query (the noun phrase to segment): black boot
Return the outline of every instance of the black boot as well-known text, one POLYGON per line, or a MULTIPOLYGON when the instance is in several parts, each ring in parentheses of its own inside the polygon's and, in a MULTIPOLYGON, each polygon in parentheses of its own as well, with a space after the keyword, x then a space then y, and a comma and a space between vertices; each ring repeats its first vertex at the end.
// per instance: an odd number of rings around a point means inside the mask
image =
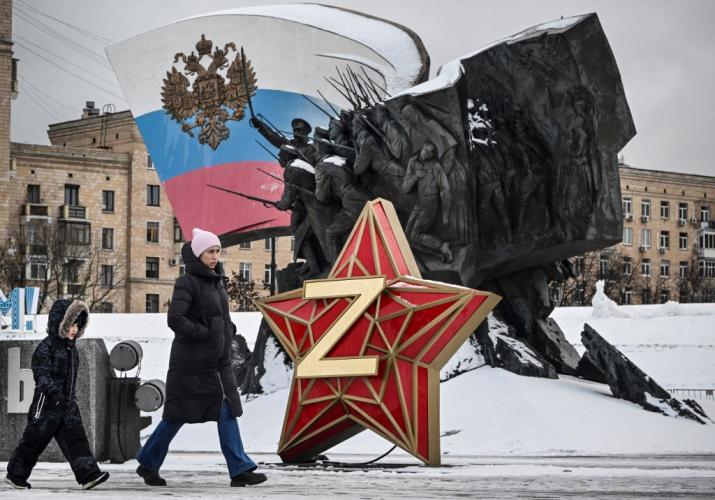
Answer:
POLYGON ((4 480, 4 482, 16 489, 31 489, 30 483, 25 480, 21 480, 7 475, 4 480))
POLYGON ((139 465, 136 471, 138 475, 144 479, 145 484, 152 486, 167 486, 166 480, 161 477, 158 471, 152 471, 147 469, 140 465, 139 465))
POLYGON ((231 478, 231 487, 241 487, 249 485, 256 485, 265 482, 267 479, 266 475, 261 473, 254 473, 252 469, 241 473, 231 478))
POLYGON ((104 472, 98 471, 94 473, 89 475, 83 482, 82 487, 85 490, 91 489, 104 482, 109 478, 109 472, 104 472))

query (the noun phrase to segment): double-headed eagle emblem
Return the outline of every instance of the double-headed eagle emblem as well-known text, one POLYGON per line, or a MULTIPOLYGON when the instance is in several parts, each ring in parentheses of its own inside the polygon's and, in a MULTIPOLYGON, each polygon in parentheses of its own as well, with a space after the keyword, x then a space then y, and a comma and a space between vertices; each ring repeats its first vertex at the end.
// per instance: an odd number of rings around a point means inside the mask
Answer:
POLYGON ((192 129, 202 127, 197 140, 202 144, 207 144, 215 150, 222 141, 229 138, 230 131, 225 122, 230 120, 241 121, 245 115, 244 109, 257 89, 255 72, 245 57, 242 47, 231 64, 228 58, 229 49, 238 50, 233 42, 226 44, 223 49, 216 47, 212 54, 213 43, 202 35, 200 40, 196 45, 198 56, 192 51, 188 57, 182 53, 175 54, 174 64, 181 59, 185 65, 183 74, 174 67, 168 72, 161 90, 163 109, 182 126, 183 131, 194 137, 192 129), (207 69, 199 62, 205 56, 213 61, 207 69), (225 83, 225 79, 217 71, 227 67, 226 76, 230 82, 225 83), (193 85, 185 75, 196 76, 193 85), (195 123, 191 124, 185 121, 195 116, 195 123))

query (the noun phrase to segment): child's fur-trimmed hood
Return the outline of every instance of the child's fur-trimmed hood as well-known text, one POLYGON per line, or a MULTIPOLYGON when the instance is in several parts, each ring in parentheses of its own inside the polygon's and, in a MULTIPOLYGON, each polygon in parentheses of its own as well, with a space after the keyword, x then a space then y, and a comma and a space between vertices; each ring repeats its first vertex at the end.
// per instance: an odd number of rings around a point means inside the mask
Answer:
POLYGON ((81 316, 80 325, 75 340, 82 337, 89 323, 89 308, 85 302, 78 300, 73 301, 61 299, 56 301, 52 306, 49 314, 47 332, 50 336, 61 339, 68 339, 70 326, 81 316))

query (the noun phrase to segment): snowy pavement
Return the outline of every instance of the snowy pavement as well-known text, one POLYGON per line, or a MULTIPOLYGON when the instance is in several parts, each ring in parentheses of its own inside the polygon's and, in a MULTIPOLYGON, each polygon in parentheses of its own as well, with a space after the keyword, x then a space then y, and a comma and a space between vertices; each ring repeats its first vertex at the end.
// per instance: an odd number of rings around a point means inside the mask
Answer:
MULTIPOLYGON (((43 499, 71 498, 80 493, 103 499, 152 498, 168 497, 181 498, 316 498, 375 499, 410 498, 541 499, 581 498, 606 499, 678 498, 696 499, 715 498, 715 456, 656 456, 538 457, 445 457, 442 467, 427 467, 406 456, 388 456, 370 469, 335 467, 313 467, 283 466, 275 455, 252 455, 270 479, 264 484, 244 489, 231 489, 221 453, 170 453, 161 472, 170 484, 165 488, 148 488, 134 472, 136 461, 120 465, 103 465, 111 474, 109 481, 90 492, 82 493, 66 463, 39 463, 30 480, 34 488, 29 491, 16 491, 0 483, 0 496, 4 499, 24 498, 43 499)), ((359 463, 375 458, 361 455, 329 455, 333 462, 359 463)))

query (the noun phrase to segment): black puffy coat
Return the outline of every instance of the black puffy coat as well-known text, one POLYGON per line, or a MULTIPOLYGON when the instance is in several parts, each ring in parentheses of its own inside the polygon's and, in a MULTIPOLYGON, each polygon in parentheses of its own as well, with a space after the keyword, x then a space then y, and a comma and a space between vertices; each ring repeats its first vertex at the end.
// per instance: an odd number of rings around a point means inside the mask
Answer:
POLYGON ((87 328, 89 319, 89 312, 85 303, 77 300, 56 300, 52 306, 48 316, 47 337, 41 341, 33 353, 32 362, 32 369, 36 386, 33 399, 28 416, 28 420, 33 421, 42 420, 46 414, 43 410, 48 401, 55 393, 60 392, 66 400, 70 402, 69 408, 74 409, 71 403, 75 400, 76 390, 76 380, 80 362, 79 355, 75 344, 77 339, 81 338, 87 328), (82 316, 77 334, 73 340, 68 338, 70 327, 80 315, 82 316))
POLYGON ((199 423, 209 421, 219 421, 223 400, 228 401, 233 416, 238 417, 243 413, 236 381, 231 364, 231 346, 236 329, 230 318, 228 296, 223 276, 223 270, 219 262, 214 271, 202 263, 192 252, 190 243, 185 243, 181 252, 185 265, 185 273, 177 279, 168 313, 168 325, 175 333, 171 351, 166 384, 167 396, 162 419, 174 423, 199 423))

